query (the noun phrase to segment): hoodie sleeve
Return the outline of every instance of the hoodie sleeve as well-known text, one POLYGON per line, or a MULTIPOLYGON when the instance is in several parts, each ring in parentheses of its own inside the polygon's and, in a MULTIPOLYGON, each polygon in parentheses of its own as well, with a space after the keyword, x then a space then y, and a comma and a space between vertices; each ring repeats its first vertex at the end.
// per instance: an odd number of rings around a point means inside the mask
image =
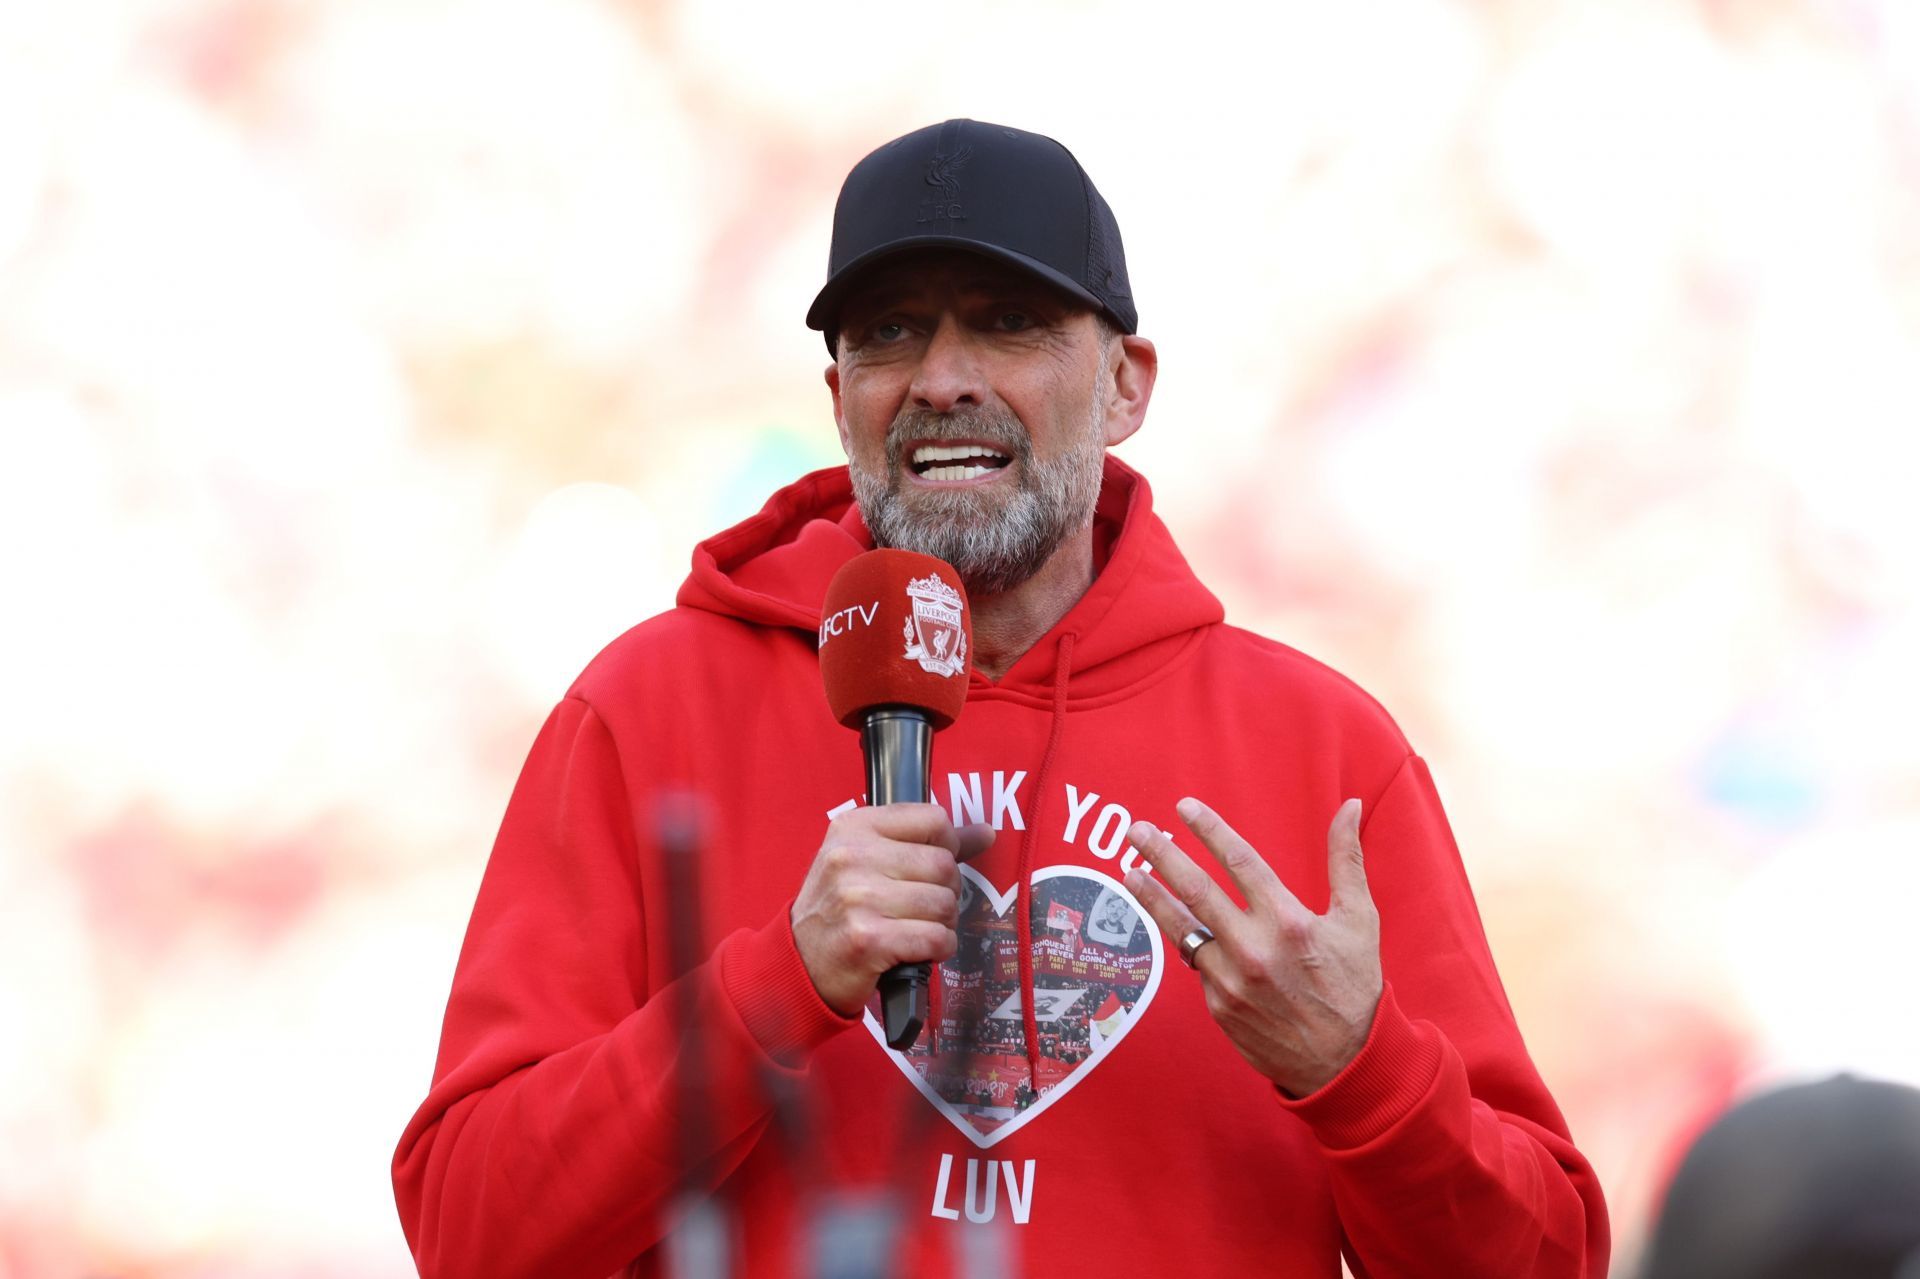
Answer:
POLYGON ((695 969, 664 985, 649 976, 633 811, 612 737, 587 702, 569 696, 544 724, 513 793, 482 883, 455 974, 431 1090, 400 1139, 391 1168, 402 1225, 422 1276, 598 1278, 617 1270, 665 1236, 676 1193, 718 1185, 745 1158, 771 1118, 770 1087, 793 1075, 813 1048, 852 1023, 821 1002, 796 952, 786 911, 759 929, 733 932, 695 969), (678 1127, 692 1076, 705 1102, 697 1134, 678 1127), (699 1026, 699 1062, 690 1064, 685 1026, 699 1026))
POLYGON ((1500 985, 1452 835, 1425 763, 1411 754, 1371 809, 1363 834, 1371 889, 1381 915, 1382 959, 1387 982, 1367 1044, 1341 1074, 1313 1095, 1279 1102, 1307 1123, 1322 1146, 1357 1276, 1527 1276, 1531 1279, 1605 1279, 1610 1233, 1600 1186, 1528 1056, 1500 985))

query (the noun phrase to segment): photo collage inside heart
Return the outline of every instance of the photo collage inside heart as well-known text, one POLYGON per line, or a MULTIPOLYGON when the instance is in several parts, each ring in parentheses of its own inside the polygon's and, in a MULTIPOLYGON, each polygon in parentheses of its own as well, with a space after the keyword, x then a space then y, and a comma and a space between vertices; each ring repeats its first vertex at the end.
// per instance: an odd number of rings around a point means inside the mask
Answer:
MULTIPOLYGON (((993 1145, 1047 1108, 1098 1064, 1138 1020, 1158 986, 1163 964, 1160 932, 1126 888, 1108 876, 1078 866, 1052 866, 1034 873, 1031 894, 1031 951, 1039 1050, 1037 1069, 1029 1073, 1014 892, 1000 893, 973 869, 964 865, 958 953, 939 967, 940 992, 935 1019, 907 1053, 888 1052, 925 1097, 978 1146, 993 1145)), ((869 1006, 867 1025, 884 1046, 875 1002, 869 1006)))

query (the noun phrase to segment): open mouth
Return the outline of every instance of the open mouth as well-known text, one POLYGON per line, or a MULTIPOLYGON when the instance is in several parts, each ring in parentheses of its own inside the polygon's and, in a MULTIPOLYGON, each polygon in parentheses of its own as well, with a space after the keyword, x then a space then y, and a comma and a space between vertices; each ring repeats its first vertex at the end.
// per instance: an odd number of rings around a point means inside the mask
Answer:
POLYGON ((968 443, 948 445, 920 445, 913 450, 910 465, 916 476, 933 481, 962 481, 976 478, 1006 467, 1011 460, 1010 455, 990 446, 968 443))

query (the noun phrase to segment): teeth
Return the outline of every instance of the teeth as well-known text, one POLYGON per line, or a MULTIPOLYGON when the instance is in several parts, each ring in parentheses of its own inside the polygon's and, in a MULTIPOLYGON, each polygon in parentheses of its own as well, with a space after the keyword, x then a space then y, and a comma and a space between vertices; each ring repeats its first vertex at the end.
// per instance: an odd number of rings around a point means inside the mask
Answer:
POLYGON ((931 462, 954 461, 972 457, 1007 459, 1007 454, 985 446, 970 444, 951 446, 926 445, 916 449, 911 460, 917 465, 931 462))
POLYGON ((933 467, 922 474, 924 478, 939 481, 953 481, 969 479, 986 474, 993 468, 976 465, 972 466, 947 466, 933 467))

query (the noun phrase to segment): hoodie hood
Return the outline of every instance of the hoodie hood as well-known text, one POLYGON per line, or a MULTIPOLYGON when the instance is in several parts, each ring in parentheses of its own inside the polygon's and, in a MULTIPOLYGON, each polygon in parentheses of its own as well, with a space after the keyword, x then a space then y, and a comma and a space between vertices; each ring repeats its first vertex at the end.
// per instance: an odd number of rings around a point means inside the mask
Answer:
MULTIPOLYGON (((1197 637, 1195 633, 1224 619, 1220 601, 1200 583, 1153 510, 1146 478, 1108 454, 1094 520, 1095 582, 1073 608, 996 682, 975 671, 970 695, 994 695, 1046 704, 1054 700, 1053 680, 1063 639, 1072 636, 1070 705, 1117 695, 1159 669, 1197 637)), ((677 603, 753 623, 816 632, 828 583, 843 563, 874 545, 856 506, 846 466, 813 472, 775 493, 759 513, 697 545, 690 574, 678 592, 677 603)))

